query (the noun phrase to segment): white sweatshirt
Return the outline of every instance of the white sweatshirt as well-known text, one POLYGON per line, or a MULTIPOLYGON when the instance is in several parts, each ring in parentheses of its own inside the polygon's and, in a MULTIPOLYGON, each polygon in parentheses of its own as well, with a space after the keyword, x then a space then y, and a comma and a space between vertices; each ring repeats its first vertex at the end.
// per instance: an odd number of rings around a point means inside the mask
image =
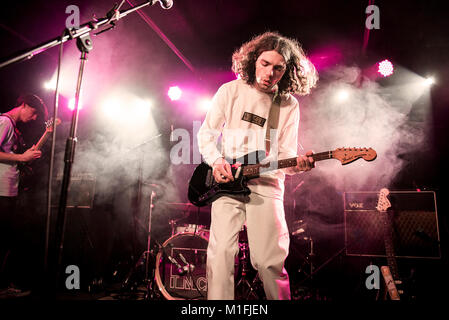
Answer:
MULTIPOLYGON (((269 113, 272 103, 272 95, 262 92, 238 79, 224 84, 219 88, 213 99, 212 105, 198 133, 198 146, 205 162, 211 166, 220 157, 232 158, 238 158, 253 151, 265 149, 265 139, 269 113), (221 150, 218 149, 218 139, 221 134, 221 150)), ((298 131, 300 114, 298 101, 291 95, 282 96, 279 114, 279 120, 277 134, 278 141, 276 158, 280 160, 297 156, 298 131)), ((293 169, 283 169, 264 173, 260 177, 249 181, 248 185, 251 191, 265 196, 283 199, 285 174, 294 174, 293 169)), ((276 142, 272 140, 270 146, 275 147, 276 142)), ((270 154, 270 158, 274 155, 270 154)))

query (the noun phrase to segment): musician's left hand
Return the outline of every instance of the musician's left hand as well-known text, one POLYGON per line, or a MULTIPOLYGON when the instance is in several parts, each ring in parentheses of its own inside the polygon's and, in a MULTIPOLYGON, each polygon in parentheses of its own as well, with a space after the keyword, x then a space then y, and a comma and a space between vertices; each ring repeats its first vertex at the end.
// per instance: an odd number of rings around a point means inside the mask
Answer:
POLYGON ((313 152, 314 151, 308 151, 305 155, 301 155, 297 157, 297 164, 294 168, 295 171, 297 172, 308 171, 314 168, 314 159, 312 158, 313 152))

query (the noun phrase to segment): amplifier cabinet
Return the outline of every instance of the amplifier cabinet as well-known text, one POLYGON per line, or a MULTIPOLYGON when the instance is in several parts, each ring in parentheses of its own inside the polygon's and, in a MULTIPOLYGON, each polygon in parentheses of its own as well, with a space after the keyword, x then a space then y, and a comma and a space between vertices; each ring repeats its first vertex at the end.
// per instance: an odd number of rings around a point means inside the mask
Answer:
MULTIPOLYGON (((390 191, 388 199, 392 206, 387 210, 391 223, 393 244, 396 258, 418 258, 437 259, 441 258, 440 240, 435 191, 390 191)), ((386 257, 383 228, 380 213, 376 208, 378 200, 379 192, 358 191, 360 192, 344 192, 344 214, 346 254, 350 256, 367 256, 386 257)))
MULTIPOLYGON (((93 202, 95 193, 96 179, 93 174, 84 173, 82 174, 77 174, 72 176, 70 180, 67 197, 67 203, 66 208, 74 208, 91 209, 93 206, 93 202)), ((58 176, 53 182, 52 207, 59 207, 59 199, 61 190, 62 180, 62 176, 58 176)))

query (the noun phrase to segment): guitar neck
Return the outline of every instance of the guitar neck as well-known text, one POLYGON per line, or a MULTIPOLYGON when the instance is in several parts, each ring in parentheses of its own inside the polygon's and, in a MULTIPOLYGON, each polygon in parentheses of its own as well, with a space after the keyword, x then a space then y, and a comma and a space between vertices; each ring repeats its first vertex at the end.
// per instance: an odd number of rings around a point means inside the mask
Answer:
POLYGON ((40 139, 36 144, 35 146, 36 150, 40 150, 45 143, 48 139, 50 134, 50 131, 45 131, 45 132, 40 139))
MULTIPOLYGON (((261 168, 265 171, 280 169, 291 167, 295 167, 297 164, 297 157, 280 160, 276 162, 272 162, 267 164, 262 164, 246 165, 243 169, 243 175, 248 177, 257 176, 260 174, 261 168)), ((326 152, 316 153, 311 156, 315 162, 318 161, 332 159, 333 157, 333 151, 327 151, 326 152)))
MULTIPOLYGON (((277 164, 277 168, 280 169, 284 168, 293 167, 297 165, 297 158, 295 157, 293 158, 286 159, 282 160, 279 160, 277 164)), ((332 151, 328 151, 324 152, 318 153, 312 155, 311 157, 316 161, 326 160, 331 159, 333 158, 332 153, 332 151)))
POLYGON ((395 252, 393 243, 391 222, 388 215, 388 212, 381 212, 384 228, 384 238, 385 250, 387 258, 388 265, 394 280, 399 280, 399 274, 398 269, 397 262, 395 258, 395 252))

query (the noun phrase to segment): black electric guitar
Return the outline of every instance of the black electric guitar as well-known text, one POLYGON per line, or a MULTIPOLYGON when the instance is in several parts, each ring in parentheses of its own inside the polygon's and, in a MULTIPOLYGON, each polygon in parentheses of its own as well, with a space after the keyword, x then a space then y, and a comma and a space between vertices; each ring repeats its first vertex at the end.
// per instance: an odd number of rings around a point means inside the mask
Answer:
POLYGON ((392 224, 389 216, 387 211, 391 206, 389 199, 388 201, 389 190, 385 188, 380 190, 378 201, 376 208, 379 212, 381 216, 381 221, 384 233, 384 240, 388 266, 382 266, 381 271, 385 282, 385 286, 389 294, 391 300, 400 300, 400 296, 403 292, 402 290, 398 290, 397 285, 401 285, 402 283, 399 279, 398 266, 395 258, 395 254, 392 236, 392 224))
MULTIPOLYGON (((188 198, 191 203, 199 207, 207 205, 223 195, 250 195, 250 190, 247 186, 247 181, 251 179, 259 177, 260 173, 273 170, 297 166, 297 157, 277 161, 277 163, 273 163, 261 164, 265 151, 256 151, 241 158, 232 160, 227 160, 231 165, 234 181, 226 183, 217 183, 214 178, 212 173, 213 169, 204 162, 197 166, 190 180, 188 191, 188 198), (235 165, 239 163, 242 165, 235 165)), ((365 161, 372 161, 378 156, 373 148, 339 148, 334 150, 313 154, 312 158, 316 161, 331 159, 338 159, 344 165, 352 162, 362 157, 365 161)))

